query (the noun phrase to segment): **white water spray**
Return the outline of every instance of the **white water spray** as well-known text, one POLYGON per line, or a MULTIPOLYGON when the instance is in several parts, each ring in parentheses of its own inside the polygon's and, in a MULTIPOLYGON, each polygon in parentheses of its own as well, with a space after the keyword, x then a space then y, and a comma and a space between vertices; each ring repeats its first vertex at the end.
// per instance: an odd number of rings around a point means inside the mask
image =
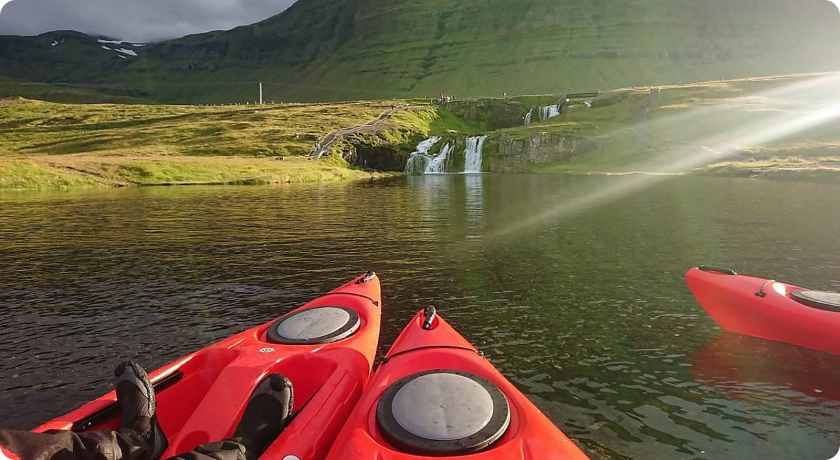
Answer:
POLYGON ((483 145, 487 136, 482 136, 478 137, 469 137, 466 139, 465 160, 465 164, 464 173, 480 173, 482 165, 482 155, 483 145))
POLYGON ((452 144, 446 144, 441 150, 439 154, 431 159, 426 168, 424 172, 427 174, 442 173, 446 172, 445 167, 446 160, 452 148, 452 144))
POLYGON ((560 114, 559 105, 550 105, 548 106, 544 106, 540 108, 540 121, 559 116, 560 114))
POLYGON ((405 172, 408 173, 425 172, 431 160, 428 154, 429 150, 442 138, 434 136, 419 143, 414 153, 410 157, 406 165, 405 172))
POLYGON ((533 109, 531 109, 525 116, 523 121, 526 126, 531 124, 533 113, 533 109))

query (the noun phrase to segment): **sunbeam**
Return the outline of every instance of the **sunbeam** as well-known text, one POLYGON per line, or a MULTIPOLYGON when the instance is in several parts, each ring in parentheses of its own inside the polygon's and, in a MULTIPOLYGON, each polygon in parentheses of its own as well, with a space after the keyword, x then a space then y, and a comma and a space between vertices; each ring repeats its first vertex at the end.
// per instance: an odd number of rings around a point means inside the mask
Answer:
MULTIPOLYGON (((550 220, 565 218, 613 201, 658 184, 675 176, 701 166, 730 158, 745 149, 765 145, 840 119, 840 100, 834 93, 827 97, 827 105, 818 110, 787 111, 743 126, 735 126, 732 130, 703 139, 695 139, 674 146, 658 157, 656 163, 649 163, 650 169, 664 173, 635 173, 616 178, 607 186, 586 192, 557 204, 552 208, 493 233, 490 238, 500 238, 528 230, 550 220)), ((840 74, 830 74, 755 94, 749 97, 791 97, 807 90, 820 90, 824 93, 830 92, 840 84, 840 74)), ((730 109, 732 99, 722 103, 689 111, 669 117, 666 122, 677 121, 687 123, 730 109)))
MULTIPOLYGON (((763 98, 778 99, 795 97, 809 91, 820 90, 833 85, 840 85, 840 73, 815 74, 814 77, 796 81, 782 86, 746 96, 737 96, 727 100, 726 103, 716 104, 698 108, 684 113, 676 114, 649 124, 654 127, 667 123, 686 123, 725 112, 746 99, 758 99, 763 98)), ((768 77, 766 81, 782 80, 789 77, 768 77)), ((664 90, 678 87, 676 86, 666 86, 660 88, 664 90)), ((737 83, 738 79, 722 83, 737 83)), ((751 79, 751 81, 762 81, 759 79, 751 79)))

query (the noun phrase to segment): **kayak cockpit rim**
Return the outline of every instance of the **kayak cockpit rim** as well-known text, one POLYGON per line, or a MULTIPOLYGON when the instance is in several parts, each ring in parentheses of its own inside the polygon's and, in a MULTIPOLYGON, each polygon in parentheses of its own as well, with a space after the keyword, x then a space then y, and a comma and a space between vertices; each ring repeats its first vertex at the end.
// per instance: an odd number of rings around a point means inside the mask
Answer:
POLYGON ((698 267, 699 270, 707 272, 714 272, 733 276, 737 276, 737 274, 734 270, 722 267, 715 266, 711 265, 702 265, 698 267))

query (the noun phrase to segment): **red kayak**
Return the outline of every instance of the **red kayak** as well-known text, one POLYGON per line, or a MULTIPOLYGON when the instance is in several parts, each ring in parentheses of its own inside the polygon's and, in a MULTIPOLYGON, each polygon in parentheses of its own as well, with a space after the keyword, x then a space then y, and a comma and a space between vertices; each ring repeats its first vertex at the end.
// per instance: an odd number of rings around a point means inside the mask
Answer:
POLYGON ((461 336, 430 307, 416 315, 398 338, 373 376, 367 389, 337 438, 327 457, 332 460, 396 460, 434 457, 438 458, 491 459, 540 459, 583 460, 589 458, 466 340, 461 336))
MULTIPOLYGON (((178 360, 149 374, 157 393, 159 421, 171 444, 162 458, 189 451, 200 444, 230 438, 256 385, 268 374, 279 373, 288 377, 293 385, 296 417, 262 457, 281 459, 289 455, 308 460, 323 458, 368 383, 378 343, 381 314, 380 282, 372 271, 355 280, 273 321, 238 334, 178 360)), ((37 428, 38 433, 54 429, 84 431, 118 427, 119 417, 115 392, 106 395, 37 428)))
POLYGON ((689 270, 686 275, 686 280, 694 296, 716 323, 726 331, 782 342, 834 354, 840 354, 840 294, 836 293, 810 290, 776 281, 739 275, 728 269, 703 266, 689 270))

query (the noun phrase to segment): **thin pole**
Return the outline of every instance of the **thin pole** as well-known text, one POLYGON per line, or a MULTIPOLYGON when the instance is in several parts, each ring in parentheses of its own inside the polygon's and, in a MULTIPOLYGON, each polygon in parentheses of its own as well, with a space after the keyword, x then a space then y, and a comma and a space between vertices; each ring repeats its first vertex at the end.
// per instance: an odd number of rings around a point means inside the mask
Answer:
POLYGON ((259 85, 259 102, 262 106, 263 102, 263 95, 262 82, 260 82, 259 85))

